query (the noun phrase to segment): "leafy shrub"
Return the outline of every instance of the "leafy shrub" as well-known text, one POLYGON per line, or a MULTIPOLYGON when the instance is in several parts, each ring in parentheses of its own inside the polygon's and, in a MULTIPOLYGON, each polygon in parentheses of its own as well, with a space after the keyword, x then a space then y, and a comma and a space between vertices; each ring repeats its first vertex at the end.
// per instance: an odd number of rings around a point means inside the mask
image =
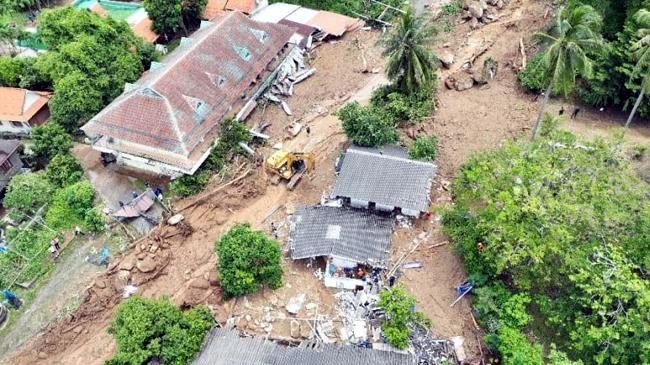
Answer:
POLYGON ((182 197, 190 196, 199 193, 206 186, 210 179, 212 174, 210 170, 204 170, 200 169, 193 175, 185 175, 178 179, 173 181, 170 186, 170 190, 175 194, 182 197))
POLYGON ((21 78, 25 73, 26 65, 26 61, 24 61, 24 58, 12 57, 5 56, 0 58, 0 85, 7 87, 19 87, 21 78))
POLYGON ((520 83, 524 90, 537 93, 545 89, 548 85, 545 80, 545 76, 544 75, 546 71, 543 64, 543 54, 541 53, 531 59, 524 69, 519 72, 518 77, 520 83))
POLYGON ((59 125, 55 123, 47 123, 32 129, 32 140, 33 144, 31 148, 36 158, 42 158, 49 160, 58 154, 66 155, 73 146, 72 137, 59 125))
POLYGON ((357 102, 353 102, 347 104, 341 109, 336 112, 337 116, 342 120, 344 133, 358 146, 375 147, 396 142, 398 139, 398 134, 393 123, 389 119, 380 109, 374 106, 361 107, 357 102))
POLYGON ((531 365, 544 365, 541 345, 531 344, 528 340, 519 330, 509 327, 505 327, 500 329, 498 338, 499 340, 498 350, 502 357, 502 363, 505 365, 518 365, 522 364, 531 365))
POLYGON ((43 173, 25 173, 12 178, 8 185, 3 204, 6 209, 15 209, 18 214, 15 216, 18 220, 23 218, 22 214, 33 214, 42 206, 51 202, 54 187, 44 175, 43 173))
POLYGON ((47 166, 45 172, 47 177, 55 186, 60 187, 78 182, 83 176, 83 171, 81 166, 74 156, 67 154, 63 155, 61 154, 57 154, 52 159, 47 166))
POLYGON ((463 5, 462 1, 456 0, 454 0, 442 6, 440 12, 441 10, 441 15, 446 16, 456 16, 461 14, 463 9, 463 5))
POLYGON ((404 349, 408 347, 408 342, 411 330, 408 326, 413 324, 417 325, 430 326, 430 321, 420 312, 415 312, 415 298, 408 294, 402 285, 398 285, 381 292, 378 304, 386 313, 387 319, 383 328, 384 335, 389 344, 399 349, 404 349))
MULTIPOLYGON (((47 212, 45 219, 49 226, 55 229, 67 229, 75 226, 75 225, 84 223, 89 210, 93 210, 93 203, 95 192, 90 182, 86 179, 58 190, 55 194, 52 203, 47 212)), ((90 229, 92 227, 85 227, 90 229)))
POLYGON ((97 209, 93 208, 86 211, 83 224, 86 229, 91 232, 103 232, 105 228, 105 219, 102 213, 98 212, 97 209))
POLYGON ((434 161, 436 157, 437 151, 438 139, 434 136, 427 137, 421 137, 416 139, 409 149, 409 155, 411 159, 422 160, 434 161))
POLYGON ((0 255, 0 287, 5 288, 10 286, 15 278, 17 282, 28 282, 43 275, 53 268, 53 263, 50 258, 48 249, 52 234, 50 230, 36 228, 33 226, 30 228, 10 229, 6 231, 7 239, 10 244, 11 249, 5 253, 0 255), (25 257, 31 258, 25 261, 25 257))
POLYGON ((371 97, 371 105, 381 109, 386 113, 388 118, 394 122, 401 122, 416 123, 425 118, 430 116, 433 109, 433 98, 435 94, 435 84, 432 83, 426 87, 421 88, 416 92, 410 95, 405 94, 392 84, 383 86, 374 91, 371 97))
POLYGON ((172 304, 168 299, 147 299, 135 296, 119 305, 113 321, 110 325, 108 331, 114 337, 117 344, 117 352, 113 358, 105 363, 109 365, 120 365, 145 364, 156 360, 162 363, 172 365, 184 365, 189 363, 200 349, 207 332, 214 324, 214 320, 209 310, 205 307, 199 307, 183 312, 172 304))
POLYGON ((281 264, 282 256, 280 245, 276 241, 269 239, 262 231, 252 231, 249 224, 238 224, 229 230, 215 245, 215 250, 219 255, 218 268, 222 290, 227 298, 253 293, 259 290, 260 286, 265 284, 274 290, 282 286, 282 268, 281 264))

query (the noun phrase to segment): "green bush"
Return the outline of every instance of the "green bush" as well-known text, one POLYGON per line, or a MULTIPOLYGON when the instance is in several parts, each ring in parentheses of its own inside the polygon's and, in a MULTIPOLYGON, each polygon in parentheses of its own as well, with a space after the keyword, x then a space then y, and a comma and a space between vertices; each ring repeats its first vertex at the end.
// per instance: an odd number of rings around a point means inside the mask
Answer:
POLYGON ((215 250, 218 254, 219 258, 217 267, 219 272, 221 287, 226 298, 244 295, 258 291, 261 285, 267 284, 270 288, 276 289, 282 286, 282 253, 279 245, 276 241, 269 239, 262 231, 252 231, 249 224, 238 224, 229 230, 215 245, 215 250))
POLYGON ((371 105, 383 110, 389 120, 400 123, 416 123, 431 115, 433 108, 433 100, 435 93, 435 84, 433 83, 428 86, 421 88, 415 93, 411 95, 404 94, 394 85, 386 85, 379 88, 372 93, 371 100, 371 105))
POLYGON ((200 169, 193 175, 185 175, 178 179, 173 181, 170 186, 170 190, 175 194, 181 197, 185 197, 193 195, 198 193, 202 191, 209 181, 211 177, 212 173, 210 170, 204 170, 200 169))
POLYGON ((5 57, 0 57, 0 85, 7 87, 19 87, 22 77, 25 73, 26 63, 23 58, 4 56, 5 57))
POLYGON ((214 320, 209 310, 205 307, 199 307, 183 312, 167 299, 147 299, 135 296, 120 304, 107 332, 114 337, 117 344, 117 350, 113 358, 105 363, 109 365, 125 365, 146 364, 152 361, 158 361, 167 365, 184 365, 189 363, 200 349, 207 332, 214 324, 214 320))
POLYGON ((650 284, 644 274, 650 267, 650 200, 650 186, 630 175, 629 162, 620 142, 580 141, 573 134, 553 128, 554 122, 547 122, 540 138, 532 143, 509 143, 498 149, 475 156, 463 166, 451 189, 456 203, 443 217, 444 231, 452 238, 470 276, 477 284, 475 304, 480 320, 490 333, 486 341, 502 355, 504 364, 542 364, 540 347, 529 342, 528 337, 543 337, 548 345, 552 341, 584 363, 621 364, 649 363, 650 349, 637 344, 646 342, 650 302, 642 299, 650 296, 650 284))
POLYGON ((430 136, 428 137, 421 137, 417 139, 413 143, 409 149, 409 156, 411 159, 422 160, 434 161, 436 157, 437 151, 438 139, 434 136, 430 136))
POLYGON ((519 72, 518 79, 523 89, 527 91, 537 93, 546 89, 548 85, 545 81, 544 76, 546 71, 543 64, 543 54, 541 53, 532 58, 525 68, 519 72))
POLYGON ((408 342, 411 331, 409 327, 410 324, 420 325, 428 327, 431 325, 430 320, 425 317, 421 312, 416 312, 415 307, 416 301, 414 297, 408 294, 402 285, 398 285, 380 292, 378 306, 386 312, 387 319, 383 328, 384 335, 387 341, 390 345, 399 349, 406 349, 408 346, 408 342))
POLYGON ((50 161, 45 170, 45 174, 50 181, 57 187, 61 187, 75 183, 82 179, 83 175, 83 171, 81 166, 74 156, 67 154, 64 155, 60 154, 56 154, 50 161))
POLYGON ((18 175, 12 178, 8 185, 3 204, 6 209, 15 209, 16 213, 15 218, 20 219, 24 218, 23 214, 31 215, 44 205, 50 202, 55 188, 45 176, 43 173, 34 173, 33 172, 18 175))
POLYGON ((88 231, 97 233, 105 231, 105 225, 106 221, 102 213, 98 212, 96 208, 86 210, 84 218, 83 225, 88 231))
POLYGON ((61 230, 71 228, 79 224, 84 224, 88 211, 92 210, 95 192, 90 182, 86 180, 83 180, 74 184, 58 190, 55 194, 52 203, 47 212, 45 220, 50 227, 61 230))
POLYGON ((371 147, 376 147, 396 142, 399 136, 393 122, 378 108, 374 106, 361 107, 357 102, 347 103, 342 109, 336 111, 336 115, 342 120, 344 133, 356 144, 360 146, 371 147))
POLYGON ((58 154, 64 155, 67 154, 73 145, 72 137, 60 125, 50 122, 32 129, 32 140, 33 144, 31 148, 36 158, 42 158, 49 160, 58 154))
POLYGON ((36 228, 33 226, 30 228, 10 229, 6 231, 7 239, 10 244, 11 250, 4 254, 0 254, 0 287, 5 288, 9 287, 15 278, 17 283, 29 282, 43 275, 53 268, 53 262, 50 257, 48 249, 52 235, 52 232, 44 228, 36 228))

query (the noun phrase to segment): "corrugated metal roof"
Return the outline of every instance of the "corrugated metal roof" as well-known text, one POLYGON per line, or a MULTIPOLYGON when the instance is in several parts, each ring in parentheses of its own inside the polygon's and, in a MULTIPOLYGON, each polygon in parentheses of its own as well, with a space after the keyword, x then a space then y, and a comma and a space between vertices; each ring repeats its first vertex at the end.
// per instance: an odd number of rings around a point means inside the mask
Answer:
POLYGON ((386 267, 390 249, 393 226, 393 220, 363 211, 343 208, 321 206, 303 207, 297 209, 292 220, 295 225, 292 229, 291 236, 292 259, 300 259, 325 256, 334 256, 359 263, 366 263, 381 267, 386 267))
MULTIPOLYGON (((200 163, 199 159, 208 149, 214 138, 211 134, 249 86, 286 45, 294 31, 284 26, 257 22, 238 12, 231 12, 216 19, 214 23, 196 32, 191 38, 164 59, 161 67, 151 69, 82 128, 90 136, 105 136, 115 140, 126 141, 149 150, 148 157, 156 160, 169 159, 169 154, 175 155, 191 164, 200 163), (267 37, 260 39, 259 35, 264 33, 267 37)), ((119 151, 119 145, 114 145, 114 150, 119 151)))
POLYGON ((20 142, 17 140, 8 140, 0 139, 0 166, 10 157, 15 153, 20 145, 20 142))
POLYGON ((340 37, 347 31, 362 26, 363 22, 359 20, 336 13, 325 11, 319 11, 316 15, 309 20, 307 24, 320 29, 326 33, 336 37, 340 37))
POLYGON ((291 21, 302 24, 308 24, 309 21, 319 13, 319 11, 307 8, 300 8, 288 15, 285 19, 291 21))
POLYGON ((426 212, 428 208, 431 185, 436 172, 436 166, 432 163, 411 160, 403 157, 396 157, 397 152, 392 147, 390 154, 382 154, 379 150, 351 148, 345 154, 339 175, 332 193, 332 197, 342 197, 421 212, 426 212))
POLYGON ((413 365, 415 362, 412 355, 387 351, 375 350, 349 346, 321 345, 317 346, 284 347, 259 337, 240 337, 236 332, 216 328, 211 331, 201 352, 192 364, 197 365, 361 365, 413 365))
POLYGON ((254 20, 264 22, 273 23, 277 23, 288 16, 292 13, 300 8, 300 6, 296 5, 281 3, 275 3, 260 9, 251 16, 254 20))

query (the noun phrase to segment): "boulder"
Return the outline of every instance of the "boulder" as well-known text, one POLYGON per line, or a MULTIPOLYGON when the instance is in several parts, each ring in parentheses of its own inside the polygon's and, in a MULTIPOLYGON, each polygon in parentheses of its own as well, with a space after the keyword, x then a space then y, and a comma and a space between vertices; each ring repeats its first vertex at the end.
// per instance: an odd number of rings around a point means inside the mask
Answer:
POLYGON ((306 297, 305 294, 299 294, 289 299, 289 300, 285 307, 288 313, 292 314, 296 314, 300 311, 302 307, 306 297))
POLYGON ((454 62, 454 55, 446 50, 442 50, 438 55, 438 57, 442 64, 445 68, 450 68, 450 67, 454 62))
POLYGON ((308 325, 310 324, 304 323, 300 325, 300 337, 304 339, 311 339, 313 336, 311 326, 308 325))
POLYGON ((499 0, 487 0, 487 2, 486 0, 487 4, 494 6, 496 6, 499 0))
POLYGON ((456 81, 452 74, 445 79, 445 85, 448 89, 452 90, 455 89, 455 83, 456 81))
POLYGON ((469 23, 469 26, 471 30, 475 30, 479 28, 480 27, 480 23, 478 18, 472 18, 469 23))
POLYGON ((249 324, 249 320, 245 318, 248 317, 249 319, 250 317, 251 316, 247 316, 245 317, 240 317, 236 320, 235 325, 236 328, 241 330, 245 330, 248 328, 249 324))
POLYGON ((183 215, 179 213, 174 215, 168 219, 167 223, 172 226, 177 224, 184 220, 184 216, 183 215))
POLYGON ((300 328, 301 327, 299 322, 295 319, 290 322, 290 333, 291 337, 296 339, 299 338, 301 333, 300 328))
POLYGON ((152 272, 156 269, 157 265, 156 261, 150 257, 149 256, 145 256, 142 260, 139 260, 136 264, 136 268, 140 271, 144 273, 152 272))
POLYGON ((207 279, 201 278, 197 278, 190 282, 189 286, 193 288, 202 289, 207 289, 210 287, 210 283, 207 279))
POLYGON ((129 280, 131 276, 131 272, 127 270, 122 270, 118 271, 114 278, 113 282, 113 286, 116 291, 120 291, 121 292, 126 285, 128 285, 129 280))
POLYGON ((454 88, 458 91, 462 91, 467 90, 473 87, 474 83, 474 80, 470 74, 464 73, 460 73, 456 78, 456 83, 455 81, 454 88))
POLYGON ((119 267, 120 270, 125 270, 129 271, 133 269, 135 266, 136 260, 134 257, 130 256, 125 258, 120 262, 119 267))
POLYGON ((497 9, 501 9, 505 6, 505 2, 502 0, 498 0, 496 6, 497 9))
POLYGON ((468 4, 468 11, 473 18, 481 18, 483 15, 484 8, 482 7, 480 2, 478 1, 473 1, 468 4))
POLYGON ((97 280, 94 284, 94 286, 100 289, 104 289, 106 287, 106 283, 102 280, 97 280))

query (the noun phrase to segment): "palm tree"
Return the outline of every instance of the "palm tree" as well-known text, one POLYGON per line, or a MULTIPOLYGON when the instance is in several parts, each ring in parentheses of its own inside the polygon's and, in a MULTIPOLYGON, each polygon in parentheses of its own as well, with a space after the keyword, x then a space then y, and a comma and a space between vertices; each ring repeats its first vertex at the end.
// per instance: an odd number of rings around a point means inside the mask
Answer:
POLYGON ((638 35, 640 39, 634 43, 633 49, 635 58, 637 59, 637 62, 633 72, 632 78, 642 75, 641 89, 636 101, 624 127, 626 128, 630 125, 639 106, 646 92, 650 93, 650 77, 648 73, 650 69, 650 11, 644 9, 639 10, 635 16, 636 21, 639 26, 638 35))
POLYGON ((561 9, 557 17, 551 34, 543 33, 538 33, 534 36, 548 44, 542 60, 546 70, 546 77, 548 85, 542 105, 534 127, 532 139, 536 138, 544 111, 552 91, 560 91, 565 97, 574 89, 577 75, 588 78, 592 75, 592 63, 589 54, 601 52, 605 45, 600 32, 602 18, 590 5, 580 5, 576 7, 568 7, 561 9))
POLYGON ((388 57, 386 72, 389 79, 403 91, 409 93, 416 91, 434 80, 436 67, 434 61, 434 57, 431 51, 427 46, 432 42, 437 32, 427 17, 413 15, 413 10, 409 7, 395 26, 393 30, 387 33, 379 42, 384 47, 383 55, 388 57))

